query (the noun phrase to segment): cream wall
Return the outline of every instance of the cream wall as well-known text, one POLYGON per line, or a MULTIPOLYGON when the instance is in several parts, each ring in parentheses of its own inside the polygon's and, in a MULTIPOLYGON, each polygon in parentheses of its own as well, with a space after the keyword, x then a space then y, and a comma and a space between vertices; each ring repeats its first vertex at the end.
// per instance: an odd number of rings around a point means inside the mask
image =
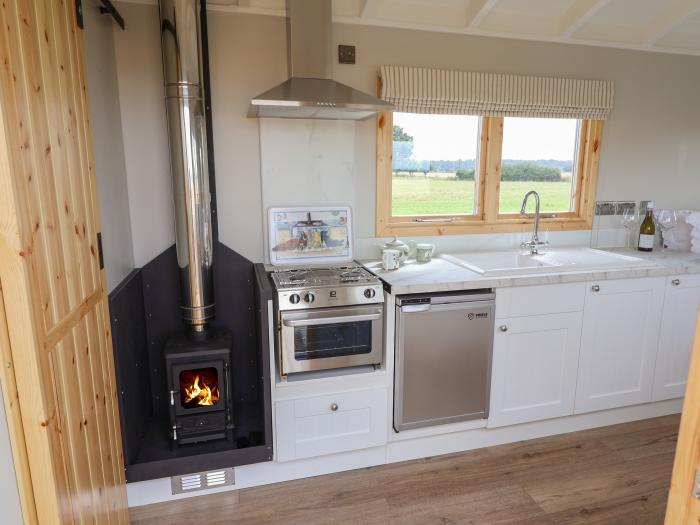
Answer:
POLYGON ((111 18, 100 14, 97 0, 89 0, 83 3, 85 53, 87 82, 89 87, 88 94, 97 182, 101 216, 103 247, 109 290, 113 289, 134 267, 134 258, 130 216, 129 196, 126 181, 126 169, 121 128, 121 115, 117 87, 118 83, 111 18))
MULTIPOLYGON (((614 111, 606 124, 600 167, 598 200, 629 200, 654 199, 660 207, 700 207, 700 105, 696 101, 700 75, 700 58, 695 57, 360 26, 334 24, 335 42, 357 45, 357 65, 335 65, 335 79, 369 92, 375 91, 377 69, 380 64, 416 65, 480 71, 608 79, 615 81, 616 95, 614 111)), ((212 95, 220 233, 221 240, 253 261, 264 260, 264 211, 269 205, 316 204, 350 204, 354 208, 360 258, 376 254, 374 234, 375 174, 374 121, 351 123, 247 119, 246 114, 249 99, 286 78, 284 19, 210 10, 209 19, 212 95)), ((161 72, 156 6, 121 3, 120 8, 127 21, 127 32, 115 31, 115 41, 136 265, 145 263, 173 241, 161 72)), ((505 247, 519 242, 521 235, 471 235, 436 239, 442 249, 505 247)), ((590 232, 552 235, 551 241, 569 244, 589 244, 590 232)))

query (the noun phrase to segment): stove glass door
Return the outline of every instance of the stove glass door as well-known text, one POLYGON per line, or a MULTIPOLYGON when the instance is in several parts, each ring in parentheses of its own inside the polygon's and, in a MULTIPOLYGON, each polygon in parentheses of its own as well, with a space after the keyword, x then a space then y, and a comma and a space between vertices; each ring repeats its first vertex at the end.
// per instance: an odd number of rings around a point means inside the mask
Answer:
POLYGON ((383 309, 381 305, 373 305, 348 308, 333 308, 298 312, 282 313, 282 362, 283 373, 315 370, 380 363, 382 353, 381 349, 383 309))

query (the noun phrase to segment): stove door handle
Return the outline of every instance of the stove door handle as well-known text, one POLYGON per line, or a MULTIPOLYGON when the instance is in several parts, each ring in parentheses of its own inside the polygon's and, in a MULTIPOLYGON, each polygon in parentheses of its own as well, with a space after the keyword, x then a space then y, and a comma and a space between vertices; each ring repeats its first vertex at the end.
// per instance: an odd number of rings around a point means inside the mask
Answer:
POLYGON ((293 328, 298 327, 312 326, 333 324, 358 322, 379 320, 383 318, 383 313, 374 313, 372 314, 366 314, 343 316, 317 318, 294 320, 286 319, 281 322, 284 326, 293 328))

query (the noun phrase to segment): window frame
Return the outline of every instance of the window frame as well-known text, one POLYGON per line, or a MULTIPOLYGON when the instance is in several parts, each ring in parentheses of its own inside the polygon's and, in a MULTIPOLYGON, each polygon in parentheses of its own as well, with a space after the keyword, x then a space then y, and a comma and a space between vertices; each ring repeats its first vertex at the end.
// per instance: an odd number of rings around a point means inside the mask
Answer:
MULTIPOLYGON (((381 237, 397 235, 424 236, 476 233, 519 232, 531 230, 534 219, 532 213, 524 217, 516 213, 499 213, 500 183, 504 117, 481 117, 477 170, 477 190, 475 214, 469 215, 393 216, 392 208, 393 114, 389 111, 377 114, 376 161, 376 236, 381 237)), ((581 119, 580 124, 579 142, 577 146, 576 177, 573 198, 574 210, 567 212, 547 213, 541 217, 541 228, 553 231, 584 230, 592 228, 603 121, 581 119)))

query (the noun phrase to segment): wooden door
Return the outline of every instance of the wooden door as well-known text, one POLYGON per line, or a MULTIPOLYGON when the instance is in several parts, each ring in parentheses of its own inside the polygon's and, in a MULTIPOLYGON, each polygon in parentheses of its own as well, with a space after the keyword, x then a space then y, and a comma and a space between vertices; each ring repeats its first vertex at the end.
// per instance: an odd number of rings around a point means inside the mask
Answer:
POLYGON ((666 525, 687 525, 700 523, 700 500, 691 494, 697 490, 696 483, 696 473, 700 467, 700 315, 698 315, 696 324, 695 337, 688 378, 687 387, 680 427, 665 521, 666 525))
POLYGON ((491 408, 488 420, 489 428, 569 415, 573 414, 579 354, 582 317, 580 312, 497 319, 494 339, 491 393, 491 408))
POLYGON ((76 24, 75 3, 71 0, 4 0, 0 5, 0 204, 0 279, 5 319, 1 319, 0 340, 3 382, 17 392, 5 399, 13 431, 13 450, 23 493, 24 515, 26 522, 119 524, 128 523, 123 464, 104 272, 101 267, 97 237, 100 228, 88 116, 81 31, 76 24))
POLYGON ((651 401, 654 371, 665 285, 664 277, 656 278, 613 280, 590 283, 585 302, 575 412, 580 413, 643 403, 651 401))
POLYGON ((675 398, 684 396, 689 364, 693 343, 696 319, 700 302, 700 275, 682 275, 667 278, 667 283, 655 371, 653 401, 675 398))

